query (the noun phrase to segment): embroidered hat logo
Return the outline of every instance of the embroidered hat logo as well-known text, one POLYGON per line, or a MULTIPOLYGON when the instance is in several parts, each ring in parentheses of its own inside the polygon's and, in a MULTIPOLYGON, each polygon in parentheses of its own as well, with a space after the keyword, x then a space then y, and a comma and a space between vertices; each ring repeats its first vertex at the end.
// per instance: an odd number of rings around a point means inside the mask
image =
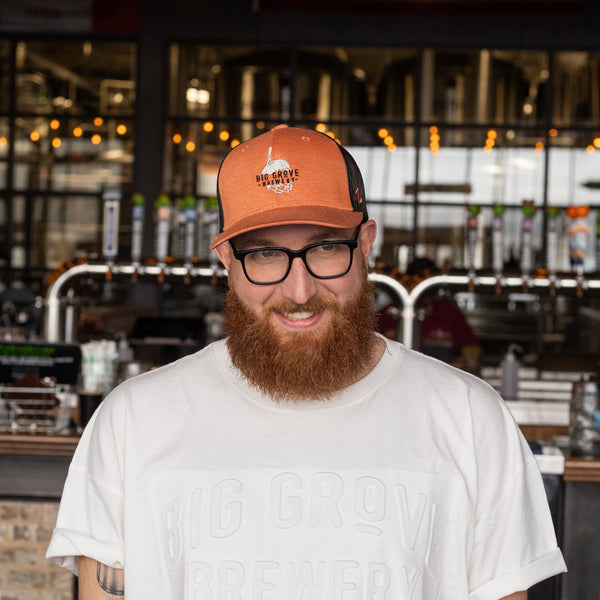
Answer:
POLYGON ((260 175, 256 175, 257 184, 268 189, 276 193, 287 193, 291 192, 293 188, 293 184, 299 175, 299 169, 292 169, 287 161, 281 158, 272 160, 272 147, 270 146, 268 150, 268 155, 267 162, 260 175))

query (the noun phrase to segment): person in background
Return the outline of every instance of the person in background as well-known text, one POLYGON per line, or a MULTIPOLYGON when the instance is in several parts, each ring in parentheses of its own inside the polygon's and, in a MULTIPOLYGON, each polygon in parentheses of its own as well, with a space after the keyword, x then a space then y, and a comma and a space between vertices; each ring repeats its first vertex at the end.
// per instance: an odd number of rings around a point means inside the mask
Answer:
MULTIPOLYGON (((482 349, 480 342, 462 311, 448 292, 442 288, 438 288, 437 293, 426 297, 423 313, 423 319, 420 324, 421 340, 421 352, 449 363, 459 368, 472 372, 476 372, 479 366, 482 349)), ((424 257, 420 257, 413 260, 407 267, 407 274, 421 279, 432 276, 438 273, 435 263, 431 259, 424 257)))
POLYGON ((71 464, 47 556, 80 576, 80 598, 141 600, 345 598, 522 600, 531 585, 565 570, 537 464, 501 398, 478 378, 377 335, 373 291, 367 276, 367 260, 377 229, 368 215, 361 174, 350 153, 330 137, 311 130, 280 126, 231 150, 221 164, 217 182, 221 229, 212 244, 228 273, 229 287, 225 301, 226 338, 175 362, 122 383, 103 402, 85 430, 71 464))

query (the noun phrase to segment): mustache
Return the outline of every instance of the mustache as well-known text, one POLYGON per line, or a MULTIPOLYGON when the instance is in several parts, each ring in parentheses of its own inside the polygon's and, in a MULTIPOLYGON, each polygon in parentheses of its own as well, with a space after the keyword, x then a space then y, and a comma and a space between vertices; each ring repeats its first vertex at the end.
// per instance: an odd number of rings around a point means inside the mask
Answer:
POLYGON ((269 314, 274 312, 283 313, 306 312, 316 313, 325 310, 340 311, 340 305, 337 299, 332 295, 311 298, 308 302, 301 304, 296 303, 292 301, 283 299, 273 299, 266 302, 264 306, 265 312, 269 314))

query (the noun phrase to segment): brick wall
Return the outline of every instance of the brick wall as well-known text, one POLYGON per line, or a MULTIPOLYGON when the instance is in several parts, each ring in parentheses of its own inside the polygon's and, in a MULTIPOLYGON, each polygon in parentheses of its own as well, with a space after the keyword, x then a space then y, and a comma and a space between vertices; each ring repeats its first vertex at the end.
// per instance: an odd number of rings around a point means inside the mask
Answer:
POLYGON ((58 502, 20 501, 12 501, 0 500, 0 600, 74 600, 73 587, 74 577, 67 571, 58 567, 45 559, 45 553, 56 519, 58 508, 58 502))

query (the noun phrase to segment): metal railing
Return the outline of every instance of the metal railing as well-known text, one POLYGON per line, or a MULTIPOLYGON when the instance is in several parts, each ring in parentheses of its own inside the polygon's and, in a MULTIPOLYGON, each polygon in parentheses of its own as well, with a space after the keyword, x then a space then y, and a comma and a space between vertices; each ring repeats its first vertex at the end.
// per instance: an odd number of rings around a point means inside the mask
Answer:
MULTIPOLYGON (((414 323, 416 303, 425 292, 436 287, 450 286, 468 289, 488 288, 501 289, 519 288, 531 290, 551 290, 557 294, 564 290, 600 290, 600 279, 583 279, 573 276, 562 276, 554 278, 531 278, 519 276, 509 276, 499 279, 492 275, 459 275, 445 274, 432 276, 418 283, 410 290, 392 276, 371 271, 368 278, 375 284, 383 286, 395 294, 402 308, 402 331, 401 340, 407 347, 412 348, 414 343, 414 323)), ((158 282, 163 276, 189 278, 203 278, 211 280, 227 277, 224 268, 215 267, 117 264, 92 264, 84 263, 72 266, 60 274, 48 288, 46 296, 46 308, 45 337, 48 342, 73 341, 65 339, 65 335, 60 333, 61 311, 64 303, 61 299, 68 284, 73 278, 89 275, 108 277, 112 275, 139 276, 154 276, 158 282)), ((70 328, 67 322, 65 329, 70 328)))

